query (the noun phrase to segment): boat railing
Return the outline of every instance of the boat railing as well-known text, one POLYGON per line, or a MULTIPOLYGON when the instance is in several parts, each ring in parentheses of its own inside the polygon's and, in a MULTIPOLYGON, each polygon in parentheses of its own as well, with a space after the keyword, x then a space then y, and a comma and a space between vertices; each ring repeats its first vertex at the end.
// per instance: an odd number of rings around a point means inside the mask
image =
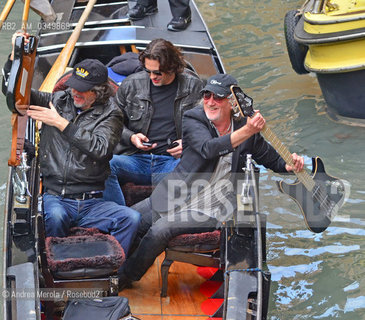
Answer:
POLYGON ((254 166, 251 159, 251 155, 248 154, 243 178, 238 186, 242 188, 237 195, 237 209, 233 221, 228 222, 225 230, 226 234, 225 263, 225 302, 223 319, 247 319, 248 314, 258 319, 265 319, 267 314, 270 283, 271 276, 266 265, 266 215, 259 213, 259 180, 260 170, 254 166), (244 289, 238 285, 240 283, 245 283, 244 289), (240 250, 233 249, 239 247, 240 250))
POLYGON ((319 12, 320 14, 323 9, 323 0, 315 0, 313 6, 312 12, 318 14, 319 12))

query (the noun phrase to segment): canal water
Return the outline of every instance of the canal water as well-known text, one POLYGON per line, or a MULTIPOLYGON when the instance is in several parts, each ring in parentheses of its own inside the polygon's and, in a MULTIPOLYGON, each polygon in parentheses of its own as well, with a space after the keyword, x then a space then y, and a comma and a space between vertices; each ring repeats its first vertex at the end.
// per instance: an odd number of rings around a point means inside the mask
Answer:
MULTIPOLYGON (((227 72, 236 77, 244 91, 254 99, 255 106, 266 118, 267 124, 290 150, 304 156, 309 170, 312 157, 318 156, 323 159, 327 173, 346 180, 350 186, 350 195, 330 226, 324 233, 316 234, 307 229, 300 210, 293 200, 278 191, 276 183, 281 177, 263 169, 260 180, 260 209, 268 216, 267 243, 268 265, 272 278, 268 320, 314 319, 365 319, 365 147, 364 142, 365 128, 337 124, 328 118, 324 101, 314 74, 297 75, 291 68, 287 54, 283 29, 284 16, 287 11, 299 8, 304 1, 276 0, 238 0, 210 1, 196 0, 224 63, 227 72)), ((0 203, 3 210, 11 132, 10 127, 10 116, 2 95, 0 101, 0 203)), ((10 50, 11 31, 2 31, 0 39, 0 64, 4 63, 10 50)), ((18 5, 16 18, 21 15, 21 9, 18 5)))

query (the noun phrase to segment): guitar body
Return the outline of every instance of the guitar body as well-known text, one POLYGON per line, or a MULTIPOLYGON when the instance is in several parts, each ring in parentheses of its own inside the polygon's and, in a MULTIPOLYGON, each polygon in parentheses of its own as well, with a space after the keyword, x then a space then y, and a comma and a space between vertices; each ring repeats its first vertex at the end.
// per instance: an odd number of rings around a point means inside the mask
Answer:
POLYGON ((8 83, 6 97, 7 104, 10 111, 19 113, 20 115, 24 115, 30 103, 30 94, 32 81, 33 77, 36 54, 37 38, 33 36, 30 36, 28 45, 24 45, 24 37, 17 37, 15 41, 14 50, 14 57, 8 83))
POLYGON ((8 161, 8 165, 13 166, 19 165, 23 149, 28 118, 25 111, 28 109, 30 102, 31 87, 33 76, 36 54, 37 38, 33 36, 29 36, 29 43, 24 46, 24 38, 20 36, 16 38, 14 46, 14 57, 8 81, 6 97, 6 101, 9 109, 12 113, 12 141, 10 157, 8 161))
POLYGON ((312 231, 318 233, 323 232, 328 227, 338 210, 344 202, 345 194, 345 187, 342 181, 326 174, 323 162, 319 157, 312 158, 312 177, 315 183, 315 186, 312 191, 307 190, 303 184, 297 180, 294 184, 289 184, 282 181, 277 182, 280 191, 287 194, 297 203, 300 208, 307 226, 312 231))
MULTIPOLYGON (((302 212, 307 227, 312 231, 318 233, 323 232, 329 225, 332 219, 342 205, 349 190, 342 180, 330 176, 326 174, 322 160, 318 157, 312 159, 312 176, 304 170, 298 172, 294 172, 297 177, 296 183, 288 184, 282 181, 278 183, 279 190, 289 195, 299 206, 302 212)), ((236 103, 239 113, 244 117, 253 117, 255 113, 253 107, 253 99, 246 95, 239 86, 233 85, 230 88, 236 103)), ((273 132, 265 125, 261 133, 271 144, 289 166, 293 166, 292 159, 292 155, 273 132)))

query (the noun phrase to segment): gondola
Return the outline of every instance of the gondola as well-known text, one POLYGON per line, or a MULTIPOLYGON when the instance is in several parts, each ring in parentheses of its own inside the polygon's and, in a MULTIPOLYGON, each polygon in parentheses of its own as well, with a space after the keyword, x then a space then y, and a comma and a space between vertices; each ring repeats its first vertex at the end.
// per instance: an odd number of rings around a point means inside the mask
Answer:
POLYGON ((364 126, 365 112, 364 104, 365 98, 362 86, 365 76, 365 58, 363 51, 365 41, 364 28, 365 16, 364 12, 365 6, 363 1, 319 1, 311 0, 305 2, 300 9, 287 12, 284 21, 285 34, 289 57, 294 71, 301 75, 312 71, 316 75, 326 103, 329 116, 339 122, 364 126))
MULTIPOLYGON (((141 281, 135 287, 119 292, 119 296, 128 297, 132 315, 141 319, 205 319, 213 317, 219 319, 267 319, 270 284, 270 274, 266 268, 266 252, 265 248, 266 222, 265 216, 256 213, 258 194, 253 189, 257 190, 258 176, 252 169, 254 179, 245 179, 254 183, 254 188, 249 187, 244 199, 250 194, 252 199, 243 203, 238 195, 243 222, 239 224, 228 222, 219 232, 219 238, 212 248, 200 251, 178 250, 175 245, 160 256, 141 281), (164 268, 160 270, 160 265, 164 257, 172 259, 163 261, 164 268)), ((91 289, 106 286, 102 295, 118 295, 114 281, 116 276, 110 276, 102 284, 100 276, 86 277, 73 286, 73 281, 59 280, 49 269, 44 250, 44 237, 41 213, 40 181, 37 154, 39 131, 35 123, 29 119, 25 132, 26 143, 22 154, 16 154, 16 162, 10 162, 7 185, 3 247, 6 251, 3 262, 3 319, 60 319, 64 313, 66 300, 72 300, 77 287, 91 289), (61 282, 66 283, 65 288, 71 288, 71 296, 61 297, 61 282)), ((135 2, 99 0, 93 7, 79 35, 67 65, 71 68, 80 61, 87 58, 96 58, 105 64, 121 54, 143 50, 150 41, 156 38, 165 38, 181 49, 188 67, 204 80, 216 73, 224 73, 225 69, 212 39, 195 3, 191 0, 192 22, 186 30, 181 32, 167 31, 166 26, 172 17, 166 0, 159 0, 157 13, 138 21, 130 21, 127 16, 128 9, 135 2)), ((35 60, 32 88, 37 89, 41 87, 52 66, 57 64, 57 58, 80 21, 87 2, 72 0, 53 0, 52 5, 57 18, 56 22, 39 22, 34 46, 35 60)))

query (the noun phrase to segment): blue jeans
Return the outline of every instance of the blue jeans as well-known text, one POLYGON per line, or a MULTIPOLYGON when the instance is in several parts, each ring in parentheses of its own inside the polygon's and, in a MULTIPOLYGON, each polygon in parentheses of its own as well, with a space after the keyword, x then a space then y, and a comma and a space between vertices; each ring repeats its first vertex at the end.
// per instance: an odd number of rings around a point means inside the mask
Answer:
POLYGON ((135 236, 140 222, 140 214, 136 211, 127 207, 118 205, 114 202, 106 201, 101 198, 95 198, 87 200, 74 200, 44 193, 43 198, 43 207, 45 223, 46 236, 59 237, 66 237, 69 233, 69 229, 76 226, 88 228, 94 227, 103 232, 111 234, 121 245, 126 255, 135 236))
POLYGON ((125 199, 120 184, 122 185, 128 182, 132 182, 141 185, 156 185, 169 173, 174 170, 174 169, 180 160, 170 156, 147 154, 134 154, 132 155, 114 155, 110 162, 111 174, 105 183, 104 199, 108 201, 113 201, 121 205, 125 205, 125 199))

